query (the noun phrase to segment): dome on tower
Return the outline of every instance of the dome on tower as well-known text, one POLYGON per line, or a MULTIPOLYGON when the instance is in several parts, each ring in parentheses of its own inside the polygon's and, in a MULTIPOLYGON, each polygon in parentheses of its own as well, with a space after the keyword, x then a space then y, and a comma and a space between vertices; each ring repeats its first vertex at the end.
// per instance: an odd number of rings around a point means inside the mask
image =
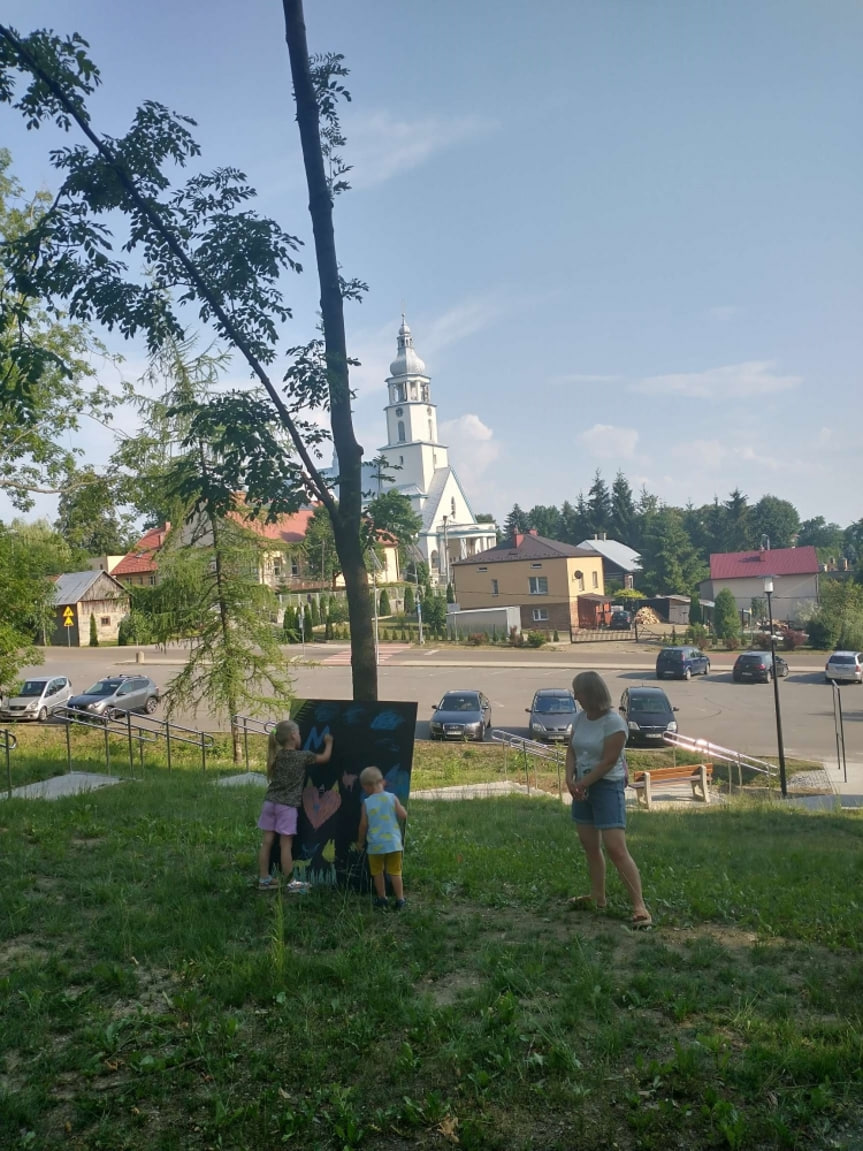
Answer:
POLYGON ((403 315, 401 325, 398 332, 397 343, 398 350, 396 358, 391 362, 390 373, 392 377, 416 375, 427 376, 427 370, 424 361, 418 356, 413 347, 413 340, 411 331, 403 315))

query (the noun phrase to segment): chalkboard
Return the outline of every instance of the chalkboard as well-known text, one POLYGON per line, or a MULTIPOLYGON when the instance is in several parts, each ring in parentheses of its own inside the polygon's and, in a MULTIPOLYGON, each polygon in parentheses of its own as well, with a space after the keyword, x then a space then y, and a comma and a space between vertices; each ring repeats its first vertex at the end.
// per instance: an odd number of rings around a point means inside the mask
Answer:
POLYGON ((416 702, 363 702, 331 700, 308 700, 292 716, 300 728, 302 749, 320 752, 325 734, 333 735, 333 751, 329 764, 311 766, 307 776, 293 849, 294 859, 306 862, 305 878, 311 883, 365 890, 370 887, 365 855, 355 848, 361 812, 362 789, 358 778, 365 766, 377 766, 386 780, 386 789, 394 793, 406 807, 409 795, 417 709, 416 702))

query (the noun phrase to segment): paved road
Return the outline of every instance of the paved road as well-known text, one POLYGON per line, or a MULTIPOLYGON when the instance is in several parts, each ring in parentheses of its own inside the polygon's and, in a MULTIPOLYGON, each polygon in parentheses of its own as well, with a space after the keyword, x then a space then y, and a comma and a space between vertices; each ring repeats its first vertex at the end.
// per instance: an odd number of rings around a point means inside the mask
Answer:
MULTIPOLYGON (((494 725, 527 735, 525 710, 536 687, 567 686, 576 670, 594 666, 606 676, 615 699, 629 684, 656 683, 652 670, 657 649, 622 643, 578 645, 555 651, 528 651, 382 646, 379 685, 380 698, 418 701, 418 736, 426 737, 431 710, 446 689, 472 687, 484 690, 492 702, 494 725)), ((683 681, 665 681, 664 688, 678 711, 680 732, 758 756, 776 754, 777 740, 772 688, 765 685, 737 685, 730 678, 734 654, 714 653, 710 677, 683 681)), ((780 682, 781 714, 787 755, 818 759, 836 768, 836 748, 831 689, 823 681, 823 655, 791 653, 789 678, 780 682)), ((143 648, 143 663, 135 663, 136 651, 122 648, 78 649, 48 648, 44 665, 25 670, 26 674, 67 673, 78 690, 102 675, 137 670, 150 675, 164 688, 183 660, 183 651, 171 648, 165 653, 143 648)), ((349 654, 344 645, 308 645, 305 663, 299 649, 291 649, 297 696, 308 698, 345 698, 351 693, 349 654)), ((849 685, 842 689, 847 759, 863 768, 863 687, 849 685)), ((213 726, 208 714, 178 716, 178 721, 205 727, 213 726)))

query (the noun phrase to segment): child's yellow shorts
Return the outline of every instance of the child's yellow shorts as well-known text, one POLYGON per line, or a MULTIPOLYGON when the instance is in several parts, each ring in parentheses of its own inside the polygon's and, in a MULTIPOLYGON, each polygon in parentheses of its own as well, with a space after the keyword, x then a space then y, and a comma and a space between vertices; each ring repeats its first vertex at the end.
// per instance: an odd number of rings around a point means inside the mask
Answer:
POLYGON ((375 876, 385 873, 391 876, 400 876, 402 872, 402 851, 383 854, 374 854, 368 856, 370 875, 375 876))

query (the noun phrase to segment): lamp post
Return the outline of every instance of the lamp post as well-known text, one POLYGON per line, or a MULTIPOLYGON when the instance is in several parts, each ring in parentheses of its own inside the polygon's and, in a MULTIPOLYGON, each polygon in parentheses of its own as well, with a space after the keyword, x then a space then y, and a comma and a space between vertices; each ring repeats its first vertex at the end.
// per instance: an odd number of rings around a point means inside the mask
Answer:
POLYGON ((787 798, 787 790, 786 767, 781 717, 778 677, 776 665, 776 657, 772 613, 772 596, 774 588, 773 578, 768 576, 764 580, 764 589, 767 599, 768 617, 770 633, 770 643, 773 686, 778 748, 780 786, 782 798, 787 798))

